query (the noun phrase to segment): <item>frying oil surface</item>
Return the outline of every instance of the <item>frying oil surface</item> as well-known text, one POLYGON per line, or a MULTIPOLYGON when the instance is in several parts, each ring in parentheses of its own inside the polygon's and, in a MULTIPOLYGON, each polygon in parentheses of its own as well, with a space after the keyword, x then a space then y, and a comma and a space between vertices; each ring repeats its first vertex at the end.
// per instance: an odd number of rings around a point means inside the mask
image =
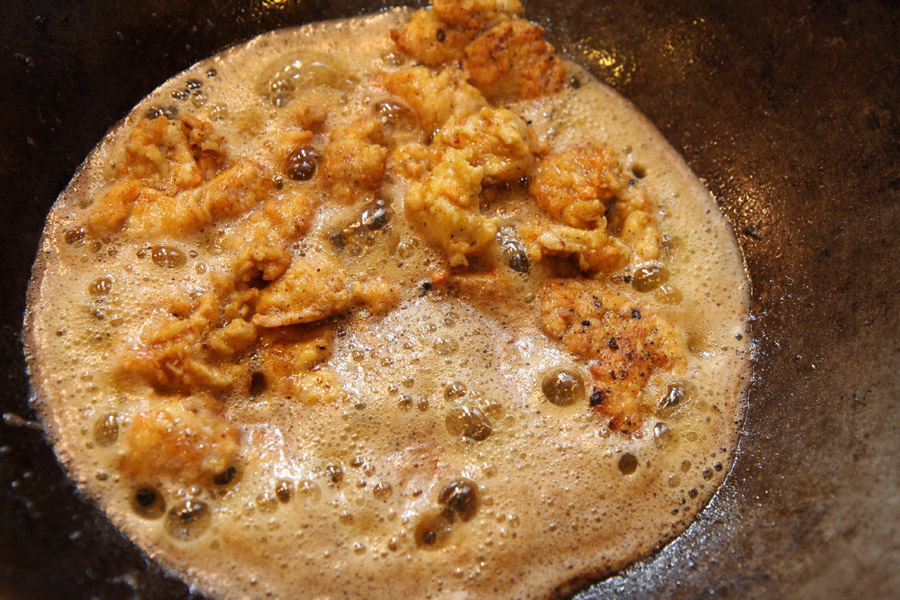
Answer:
MULTIPOLYGON (((387 135, 401 137, 415 129, 410 107, 368 82, 409 66, 397 52, 389 32, 409 20, 409 11, 396 11, 268 34, 194 66, 163 85, 103 142, 55 206, 49 218, 30 299, 27 334, 34 387, 47 430, 69 472, 120 528, 158 560, 220 597, 329 597, 540 598, 577 580, 618 569, 681 531, 715 491, 729 468, 741 411, 742 378, 747 368, 747 284, 733 236, 709 194, 651 125, 626 101, 567 61, 568 76, 580 83, 544 97, 504 102, 527 124, 543 154, 598 140, 618 154, 631 192, 653 197, 662 250, 657 260, 630 259, 609 273, 586 274, 564 256, 537 259, 518 229, 540 212, 526 193, 528 182, 483 183, 494 195, 481 205, 485 217, 499 223, 488 260, 461 268, 417 225, 407 204, 416 177, 392 175, 402 157, 390 154, 384 182, 347 202, 323 199, 286 246, 291 265, 326 265, 336 273, 300 308, 265 299, 292 271, 266 279, 267 263, 221 296, 238 308, 185 356, 210 356, 201 394, 168 362, 147 376, 140 361, 166 343, 161 330, 199 328, 204 297, 233 275, 236 257, 252 243, 252 210, 194 224, 182 221, 167 229, 132 213, 123 230, 92 232, 90 218, 128 155, 129 133, 144 117, 192 115, 213 126, 234 165, 253 164, 268 182, 266 201, 297 202, 328 170, 323 144, 285 141, 290 132, 328 126, 332 141, 350 135, 364 110, 392 126, 387 135), (618 381, 615 369, 575 351, 582 331, 615 313, 622 330, 589 352, 622 352, 639 320, 650 339, 671 327, 679 368, 646 363, 659 374, 638 390, 639 419, 613 412, 601 381, 618 381), (594 294, 594 279, 611 298, 558 337, 551 336, 554 306, 594 294), (298 104, 328 107, 326 126, 313 115, 298 129, 298 104), (303 313, 326 296, 342 307, 318 320, 303 313), (238 321, 254 324, 256 341, 228 355, 241 340, 238 321), (144 443, 168 459, 162 469, 136 455, 144 443), (216 388, 219 374, 239 382, 216 388)), ((325 267, 318 266, 290 285, 302 286, 325 267)), ((235 171, 245 186, 257 175, 235 171)))

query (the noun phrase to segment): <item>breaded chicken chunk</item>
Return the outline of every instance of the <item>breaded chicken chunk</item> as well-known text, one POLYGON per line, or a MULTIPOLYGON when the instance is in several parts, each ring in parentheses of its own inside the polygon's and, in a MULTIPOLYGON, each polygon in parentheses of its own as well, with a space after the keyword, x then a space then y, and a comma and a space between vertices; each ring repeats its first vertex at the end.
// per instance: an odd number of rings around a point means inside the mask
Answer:
POLYGON ((463 151, 449 148, 443 155, 441 160, 424 180, 411 186, 406 196, 405 205, 407 217, 420 231, 443 248, 452 266, 462 267, 469 265, 466 256, 480 252, 493 242, 497 229, 497 219, 482 216, 480 208, 480 196, 485 167, 471 165, 463 151))
POLYGON ((222 414, 223 405, 208 394, 202 393, 186 397, 168 397, 157 400, 152 408, 146 408, 135 414, 124 434, 124 449, 119 459, 119 472, 133 481, 143 484, 153 483, 163 476, 187 485, 211 486, 216 477, 235 465, 241 441, 240 430, 222 414))
POLYGON ((600 272, 609 273, 624 265, 632 255, 631 249, 623 242, 607 233, 605 226, 590 230, 581 229, 564 225, 547 220, 533 220, 521 225, 518 231, 532 261, 540 262, 547 256, 573 257, 581 271, 593 273, 600 272))
POLYGON ((468 80, 490 99, 529 99, 556 92, 563 88, 566 76, 565 68, 555 54, 554 48, 544 40, 544 32, 542 28, 519 17, 503 22, 482 33, 467 46, 464 66, 468 74, 468 80))
POLYGON ((519 0, 436 0, 432 8, 416 11, 409 22, 399 30, 392 30, 391 36, 400 52, 429 67, 436 67, 455 61, 462 61, 465 56, 466 46, 486 27, 513 16, 521 14, 522 6, 519 0))
POLYGON ((139 121, 129 135, 123 160, 116 164, 116 173, 118 177, 144 180, 155 189, 171 193, 196 186, 216 173, 225 163, 224 139, 213 132, 211 124, 190 115, 185 115, 177 119, 170 119, 164 116, 139 121))
POLYGON ((544 333, 551 339, 559 340, 576 359, 585 361, 592 378, 590 405, 609 418, 609 428, 627 434, 637 431, 651 407, 641 402, 641 393, 651 380, 657 384, 667 378, 681 376, 686 366, 686 343, 681 334, 661 316, 654 314, 621 291, 597 281, 554 279, 547 281, 541 293, 541 323, 544 333))
POLYGON ((317 255, 304 258, 295 258, 287 272, 279 279, 261 291, 256 306, 256 313, 252 319, 254 325, 268 328, 315 322, 344 312, 350 307, 351 296, 346 284, 346 278, 338 263, 325 256, 317 255))
POLYGON ((460 61, 464 58, 466 45, 481 31, 480 27, 452 26, 442 20, 434 10, 423 10, 415 11, 410 21, 401 30, 391 30, 392 39, 400 52, 429 67, 436 67, 452 61, 460 61))
POLYGON ((591 229, 605 223, 604 216, 609 205, 622 188, 622 170, 616 155, 605 144, 593 143, 552 153, 537 164, 533 172, 529 190, 538 205, 555 219, 571 227, 591 229))
POLYGON ((403 68, 393 72, 380 74, 375 78, 374 83, 400 99, 415 112, 423 129, 427 132, 432 132, 444 125, 451 116, 464 118, 489 104, 478 90, 465 82, 460 73, 454 70, 444 70, 436 72, 421 66, 403 68))
POLYGON ((521 15, 523 8, 520 0, 434 0, 432 10, 443 22, 456 27, 480 28, 499 18, 521 15))
POLYGON ((471 165, 483 167, 483 184, 490 185, 505 182, 515 181, 525 175, 532 158, 530 135, 526 123, 510 110, 484 107, 479 111, 464 118, 451 117, 435 136, 434 145, 438 148, 453 148, 462 151, 471 165))
POLYGON ((337 132, 332 138, 325 150, 322 160, 321 171, 326 192, 328 198, 344 204, 349 204, 364 198, 378 190, 383 181, 388 150, 384 147, 359 136, 351 129, 337 132))

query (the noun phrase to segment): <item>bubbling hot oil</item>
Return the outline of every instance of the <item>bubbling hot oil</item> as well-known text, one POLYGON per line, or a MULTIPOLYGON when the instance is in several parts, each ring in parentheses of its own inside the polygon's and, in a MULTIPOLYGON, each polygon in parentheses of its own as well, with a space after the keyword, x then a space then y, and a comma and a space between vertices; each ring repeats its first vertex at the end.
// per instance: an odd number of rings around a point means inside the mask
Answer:
MULTIPOLYGON (((403 284, 401 303, 386 316, 352 315, 339 321, 334 353, 325 365, 339 376, 347 396, 335 405, 303 405, 277 397, 262 375, 251 382, 250 397, 229 402, 229 417, 244 428, 239 466, 220 472, 207 486, 173 487, 162 481, 129 481, 105 475, 116 467, 120 431, 125 431, 146 390, 116 390, 109 367, 116 353, 136 343, 145 324, 166 309, 168 297, 201 293, 228 259, 229 224, 217 224, 186 239, 141 243, 127 239, 89 240, 77 219, 108 177, 127 128, 143 115, 191 113, 212 121, 236 154, 258 161, 270 160, 262 141, 266 129, 278 127, 296 95, 318 85, 348 96, 341 109, 352 118, 356 86, 378 70, 399 67, 387 33, 410 16, 406 10, 268 34, 192 67, 158 89, 98 148, 52 210, 29 302, 28 346, 38 403, 51 437, 74 477, 124 531, 166 565, 217 597, 295 597, 299 588, 310 598, 341 593, 348 597, 542 598, 574 579, 605 574, 641 556, 682 530, 722 482, 731 460, 741 408, 742 377, 747 367, 747 284, 733 236, 709 194, 651 125, 628 103, 574 64, 566 64, 579 83, 555 97, 513 107, 559 147, 598 138, 625 156, 634 180, 659 199, 664 250, 661 259, 615 275, 612 280, 687 333, 691 351, 687 375, 659 392, 654 413, 632 438, 609 431, 592 410, 583 367, 539 331, 536 295, 549 270, 531 262, 510 228, 501 228, 497 242, 501 262, 520 279, 514 314, 500 314, 484 300, 433 286, 428 278, 438 257, 400 218, 404 188, 393 183, 357 214, 325 206, 309 234, 338 253, 348 271, 387 273, 403 284)), ((305 150, 289 155, 286 177, 301 183, 314 177, 320 156, 305 150)), ((403 121, 403 107, 378 106, 385 119, 403 121)))

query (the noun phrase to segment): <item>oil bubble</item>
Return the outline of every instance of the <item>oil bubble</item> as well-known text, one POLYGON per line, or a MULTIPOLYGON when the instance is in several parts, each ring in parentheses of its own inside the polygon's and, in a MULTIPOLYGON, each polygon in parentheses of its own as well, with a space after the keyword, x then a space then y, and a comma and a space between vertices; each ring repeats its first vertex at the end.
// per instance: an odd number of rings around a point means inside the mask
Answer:
POLYGON ((448 432, 452 435, 465 437, 477 441, 482 441, 488 438, 493 432, 493 427, 491 422, 487 415, 479 407, 459 406, 453 406, 447 413, 445 420, 445 425, 448 432))
POLYGON ((452 518, 445 509, 444 511, 433 511, 423 516, 417 525, 415 531, 415 540, 417 547, 427 550, 437 549, 445 544, 451 532, 452 518))
POLYGON ((112 289, 113 281, 110 276, 103 276, 91 283, 89 287, 89 294, 96 296, 109 294, 112 289))
POLYGON ((287 503, 292 499, 294 492, 294 484, 292 481, 285 479, 280 479, 275 486, 275 494, 278 500, 282 503, 287 503))
POLYGON ((107 413, 95 421, 93 429, 93 439, 99 446, 104 447, 110 446, 117 440, 119 432, 118 418, 115 413, 107 413))
POLYGON ((461 479, 452 482, 443 488, 439 494, 438 501, 463 521, 468 521, 472 519, 476 513, 479 507, 478 496, 478 486, 473 482, 467 479, 461 479))
POLYGON ((166 504, 161 494, 154 487, 140 487, 133 495, 131 502, 132 508, 137 515, 145 519, 152 520, 158 519, 165 514, 166 504))
POLYGON ((583 376, 577 371, 570 368, 561 367, 547 371, 542 379, 541 386, 543 394, 548 401, 558 406, 567 406, 586 397, 583 376))
POLYGON ((166 516, 165 525, 166 532, 175 539, 186 541, 194 540, 202 535, 209 526, 211 519, 210 509, 206 503, 195 499, 189 499, 171 509, 166 516))
POLYGON ((638 460, 632 453, 624 453, 618 461, 618 468, 623 475, 629 475, 634 473, 638 466, 638 460))
POLYGON ((175 268, 183 266, 187 260, 185 254, 179 249, 169 246, 156 245, 151 247, 151 256, 152 260, 157 266, 165 268, 175 268))

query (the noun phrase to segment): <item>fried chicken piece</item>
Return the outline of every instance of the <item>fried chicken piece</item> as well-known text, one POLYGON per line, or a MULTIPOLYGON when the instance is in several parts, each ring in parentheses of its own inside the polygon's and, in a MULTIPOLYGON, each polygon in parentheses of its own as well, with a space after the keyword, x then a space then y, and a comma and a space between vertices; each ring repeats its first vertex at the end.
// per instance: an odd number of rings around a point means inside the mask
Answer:
POLYGON ((379 276, 375 276, 365 280, 351 284, 350 289, 353 302, 364 307, 369 311, 374 314, 387 312, 395 306, 399 300, 399 288, 396 282, 379 276))
POLYGON ((532 158, 530 133, 525 122, 509 110, 486 107, 479 111, 463 118, 451 117, 434 137, 434 146, 439 149, 452 148, 463 151, 468 161, 472 166, 483 167, 483 185, 491 185, 504 182, 514 181, 525 175, 532 158))
POLYGON ((609 417, 609 427, 625 434, 635 433, 651 409, 640 401, 641 391, 654 380, 660 382, 665 376, 681 376, 686 366, 686 343, 681 334, 661 316, 653 313, 621 291, 597 281, 550 279, 541 290, 541 323, 544 333, 551 339, 559 340, 577 360, 586 361, 592 380, 590 403, 597 411, 609 417))
POLYGON ((444 64, 464 59, 467 45, 486 27, 499 21, 521 14, 522 6, 519 0, 435 0, 433 8, 415 11, 409 22, 400 29, 391 31, 391 37, 400 52, 429 67, 437 67, 444 64))
POLYGON ((467 255, 478 253, 486 248, 493 242, 497 229, 497 219, 482 216, 480 208, 480 196, 484 174, 484 167, 470 165, 465 152, 451 148, 444 153, 440 161, 424 181, 412 185, 407 193, 405 204, 407 218, 428 237, 442 246, 452 266, 461 267, 468 265, 467 255))
POLYGON ((129 179, 116 184, 92 206, 86 220, 86 225, 89 232, 95 235, 110 233, 126 225, 133 234, 144 237, 177 236, 195 231, 220 219, 234 217, 249 210, 267 197, 273 185, 267 170, 261 166, 241 161, 198 186, 169 195, 139 181, 129 179))
POLYGON ((281 278, 262 290, 256 303, 256 313, 251 320, 255 326, 268 328, 315 322, 345 312, 351 305, 351 295, 346 286, 345 276, 338 263, 324 256, 309 256, 305 258, 295 258, 290 267, 281 278))
POLYGON ((545 42, 543 29, 521 18, 515 18, 499 24, 482 33, 467 46, 464 66, 468 74, 468 80, 490 99, 530 99, 557 92, 564 86, 566 71, 551 45, 545 42))
POLYGON ((155 189, 171 193, 198 186, 203 181, 210 178, 224 166, 225 160, 224 139, 213 132, 211 124, 190 115, 184 115, 177 119, 162 117, 140 120, 130 133, 125 148, 125 158, 116 165, 117 177, 144 180, 155 189))
POLYGON ((126 353, 122 358, 119 368, 124 375, 136 375, 159 391, 191 393, 200 390, 224 390, 235 384, 237 373, 233 365, 223 361, 217 350, 229 358, 248 348, 255 339, 255 330, 248 330, 249 323, 223 322, 223 315, 217 295, 210 293, 202 296, 187 308, 174 307, 173 311, 180 316, 168 318, 165 322, 152 324, 149 333, 144 335, 140 346, 126 353), (224 326, 227 331, 216 333, 218 326, 224 326), (215 340, 214 345, 209 344, 211 334, 215 340))
POLYGON ((390 73, 383 73, 376 76, 373 83, 400 99, 415 112, 423 129, 430 133, 443 126, 452 115, 462 119, 489 104, 477 89, 465 82, 459 72, 452 70, 433 71, 425 67, 417 66, 403 68, 390 73))
POLYGON ((152 201, 135 201, 128 226, 136 234, 152 237, 192 232, 219 220, 235 217, 250 210, 267 197, 273 186, 272 177, 265 167, 242 161, 220 173, 204 184, 192 190, 182 192, 174 196, 159 197, 152 201))
POLYGON ((336 132, 324 152, 321 163, 321 171, 326 191, 329 198, 345 204, 349 204, 368 196, 379 189, 383 181, 388 150, 384 147, 365 139, 366 132, 359 132, 349 129, 336 132))
POLYGON ((335 374, 321 366, 331 355, 334 343, 334 331, 332 325, 300 326, 265 329, 260 336, 257 355, 254 365, 254 376, 259 390, 250 389, 252 394, 263 391, 273 391, 293 399, 308 403, 331 402, 340 397, 342 388, 335 374))
POLYGON ((608 234, 603 222, 597 229, 587 230, 568 226, 546 220, 532 220, 519 227, 518 231, 532 261, 541 262, 545 256, 567 256, 576 259, 580 271, 593 273, 600 272, 608 273, 614 271, 627 263, 632 254, 631 249, 620 240, 608 234))
POLYGON ((584 229, 592 229, 605 224, 604 216, 608 207, 622 188, 622 173, 620 164, 614 152, 604 144, 594 143, 567 149, 551 154, 539 162, 534 170, 529 188, 538 205, 555 219, 569 226, 584 229))
POLYGON ((499 18, 521 15, 523 8, 520 0, 434 0, 432 11, 445 23, 455 27, 482 28, 487 24, 499 18))
POLYGON ((621 239, 631 246, 640 260, 644 261, 655 260, 659 258, 661 249, 659 230, 655 219, 650 212, 643 211, 630 212, 625 219, 620 235, 621 239))
POLYGON ((240 430, 222 413, 223 405, 208 394, 202 393, 186 397, 172 397, 156 400, 153 407, 137 412, 123 435, 124 450, 119 458, 119 473, 139 484, 151 483, 164 476, 187 485, 211 486, 216 477, 235 465, 241 441, 240 430))
POLYGON ((465 55, 465 47, 481 30, 480 26, 472 27, 467 26, 461 27, 451 26, 442 20, 434 10, 422 10, 415 11, 409 23, 399 30, 391 30, 391 37, 400 52, 429 67, 436 67, 452 61, 461 61, 465 55))
POLYGON ((193 232, 220 219, 231 218, 244 213, 266 199, 273 186, 271 173, 264 166, 241 160, 228 167, 223 138, 213 132, 212 125, 188 114, 176 120, 160 117, 152 120, 144 119, 136 124, 125 145, 125 157, 116 166, 117 182, 96 200, 89 210, 85 222, 86 229, 93 235, 106 235, 126 226, 132 234, 146 237, 175 236, 193 232))

